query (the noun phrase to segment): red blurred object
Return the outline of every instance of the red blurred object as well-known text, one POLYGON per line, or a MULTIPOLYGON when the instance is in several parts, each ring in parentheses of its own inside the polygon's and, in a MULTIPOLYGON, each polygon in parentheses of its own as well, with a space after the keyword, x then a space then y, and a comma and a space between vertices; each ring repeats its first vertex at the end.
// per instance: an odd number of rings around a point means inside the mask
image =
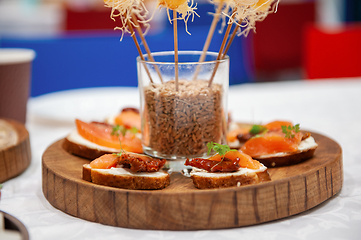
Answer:
POLYGON ((65 28, 67 30, 113 30, 115 27, 120 25, 119 18, 114 21, 110 18, 111 8, 106 8, 84 9, 85 10, 66 7, 66 18, 65 23, 66 21, 65 28))
POLYGON ((301 68, 303 55, 302 50, 303 30, 306 25, 315 21, 315 2, 309 2, 299 1, 295 3, 282 3, 282 0, 278 7, 278 12, 269 14, 264 21, 256 23, 256 32, 253 36, 255 66, 256 74, 260 72, 267 75, 267 77, 271 77, 281 71, 289 69, 301 68))
POLYGON ((304 63, 307 79, 352 77, 357 77, 361 76, 361 24, 352 24, 341 28, 333 28, 328 29, 319 27, 312 25, 307 28, 305 34, 305 52, 304 63))

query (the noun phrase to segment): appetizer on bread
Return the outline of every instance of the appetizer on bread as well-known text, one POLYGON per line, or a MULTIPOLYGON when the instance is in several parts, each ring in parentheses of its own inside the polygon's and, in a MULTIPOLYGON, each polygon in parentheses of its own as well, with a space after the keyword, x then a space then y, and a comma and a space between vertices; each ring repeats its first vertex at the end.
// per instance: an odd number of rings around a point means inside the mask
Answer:
POLYGON ((94 160, 88 164, 83 164, 83 179, 96 184, 127 189, 162 189, 166 187, 170 184, 170 177, 168 173, 161 170, 166 161, 165 159, 159 159, 140 154, 133 153, 122 151, 121 153, 115 154, 106 154, 94 160))
POLYGON ((236 186, 240 186, 259 183, 269 181, 271 180, 266 167, 258 161, 254 160, 249 156, 237 150, 232 150, 226 145, 222 145, 213 143, 209 143, 208 147, 215 149, 218 153, 207 159, 199 158, 187 159, 185 163, 186 166, 192 166, 192 170, 190 173, 193 183, 196 188, 203 189, 229 187, 236 186))
POLYGON ((114 125, 124 126, 125 129, 137 129, 139 133, 140 132, 141 126, 141 118, 138 109, 130 107, 126 107, 128 108, 123 108, 120 113, 114 116, 107 118, 105 122, 109 124, 114 125))
POLYGON ((76 127, 65 139, 63 143, 63 148, 70 153, 92 160, 105 154, 110 153, 116 153, 120 152, 121 148, 127 151, 137 153, 143 153, 138 125, 140 125, 140 120, 139 111, 137 114, 136 109, 129 110, 129 108, 123 110, 120 114, 114 117, 113 122, 114 124, 99 122, 91 122, 89 123, 76 119, 76 127))
POLYGON ((305 132, 301 132, 299 128, 299 124, 293 125, 289 122, 275 121, 264 126, 265 128, 260 132, 246 141, 240 149, 245 153, 264 164, 265 166, 270 167, 286 166, 299 163, 313 157, 315 151, 318 146, 311 134, 305 132))
POLYGON ((264 125, 256 124, 243 123, 239 123, 232 121, 229 124, 229 130, 226 137, 227 138, 227 142, 230 147, 235 149, 239 149, 243 144, 251 138, 266 131, 273 131, 281 129, 281 125, 287 126, 292 125, 292 123, 288 121, 280 121, 276 120, 278 121, 273 121, 264 125))

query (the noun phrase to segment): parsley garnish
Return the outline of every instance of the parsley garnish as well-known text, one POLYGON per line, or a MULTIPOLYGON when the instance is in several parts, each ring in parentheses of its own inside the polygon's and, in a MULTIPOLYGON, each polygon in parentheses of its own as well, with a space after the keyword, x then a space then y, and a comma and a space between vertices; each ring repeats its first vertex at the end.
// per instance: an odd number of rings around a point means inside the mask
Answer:
POLYGON ((138 132, 138 129, 137 128, 133 126, 129 131, 134 134, 138 132))
POLYGON ((211 169, 211 170, 215 167, 222 163, 224 159, 226 153, 230 151, 238 151, 235 149, 229 149, 231 148, 227 145, 222 145, 218 143, 210 142, 208 144, 207 142, 208 151, 207 153, 209 156, 212 150, 212 149, 218 153, 222 158, 220 162, 214 165, 211 169))
POLYGON ((258 134, 267 130, 267 128, 261 125, 253 125, 250 131, 248 132, 251 133, 253 135, 254 135, 258 134))
POLYGON ((134 134, 138 132, 138 129, 135 127, 134 126, 130 129, 125 128, 123 125, 115 125, 112 130, 111 135, 115 135, 115 136, 119 137, 119 142, 121 151, 118 153, 112 153, 120 157, 125 151, 123 150, 121 141, 119 136, 120 136, 121 133, 123 137, 124 135, 125 137, 126 132, 129 131, 134 134))
POLYGON ((227 145, 222 145, 218 143, 210 142, 207 144, 208 150, 207 154, 210 155, 210 154, 212 150, 212 149, 217 152, 220 156, 224 156, 227 152, 232 151, 238 151, 235 149, 229 149, 231 148, 227 145))
POLYGON ((123 137, 124 135, 125 137, 126 132, 129 131, 134 134, 138 132, 138 129, 135 127, 133 127, 130 129, 125 128, 123 125, 115 125, 112 130, 111 135, 119 136, 121 133, 123 137))
POLYGON ((295 136, 294 132, 295 133, 298 133, 299 131, 299 125, 301 124, 297 124, 293 126, 288 125, 290 126, 288 126, 282 125, 281 128, 282 128, 282 132, 285 133, 285 137, 288 138, 294 138, 295 136))

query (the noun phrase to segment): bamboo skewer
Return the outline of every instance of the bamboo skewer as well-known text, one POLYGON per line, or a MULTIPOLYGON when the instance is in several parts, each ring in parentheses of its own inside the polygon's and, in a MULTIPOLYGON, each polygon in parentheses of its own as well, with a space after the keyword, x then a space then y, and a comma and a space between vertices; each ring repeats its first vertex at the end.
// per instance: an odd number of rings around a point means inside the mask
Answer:
MULTIPOLYGON (((240 26, 237 24, 236 25, 228 42, 227 43, 227 44, 223 53, 221 59, 224 59, 234 39, 236 35, 237 31, 238 30, 240 26)), ((244 20, 241 20, 237 23, 241 23, 244 20)))
MULTIPOLYGON (((205 60, 206 52, 207 52, 210 45, 211 41, 213 37, 214 32, 218 22, 219 18, 223 5, 223 0, 221 0, 217 9, 214 17, 211 24, 206 40, 202 51, 202 55, 200 57, 198 62, 200 63, 204 61, 205 60)), ((199 73, 200 69, 200 65, 197 65, 197 66, 193 79, 194 80, 196 79, 199 73)))
POLYGON ((211 78, 210 78, 208 86, 210 87, 213 81, 215 75, 217 71, 219 64, 219 60, 221 60, 223 55, 223 51, 228 37, 232 26, 232 22, 228 24, 223 40, 221 44, 221 46, 217 57, 217 61, 212 73, 211 78))
MULTIPOLYGON (((144 57, 141 51, 141 49, 138 42, 136 37, 135 34, 134 30, 131 23, 130 22, 129 20, 127 23, 127 24, 132 37, 138 51, 139 55, 141 59, 141 60, 145 61, 144 57)), ((143 63, 144 65, 144 67, 146 71, 151 82, 152 83, 154 83, 152 79, 149 71, 145 63, 143 63)))
MULTIPOLYGON (((132 11, 132 18, 135 24, 135 29, 137 30, 138 34, 140 37, 146 51, 148 55, 148 57, 151 61, 155 62, 155 61, 152 55, 149 47, 145 39, 144 35, 140 26, 137 18, 132 11)), ((157 65, 155 65, 155 68, 157 72, 161 82, 163 83, 163 80, 161 74, 157 65)))
POLYGON ((175 70, 175 81, 176 91, 178 91, 178 42, 177 25, 177 13, 174 9, 173 11, 173 22, 174 40, 174 52, 175 70))

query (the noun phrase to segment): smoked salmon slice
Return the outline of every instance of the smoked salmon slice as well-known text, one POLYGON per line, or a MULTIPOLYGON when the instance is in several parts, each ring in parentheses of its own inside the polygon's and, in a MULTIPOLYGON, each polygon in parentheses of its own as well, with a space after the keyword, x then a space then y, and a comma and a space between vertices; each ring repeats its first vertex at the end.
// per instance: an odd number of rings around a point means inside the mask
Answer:
POLYGON ((105 154, 100 157, 90 162, 90 164, 89 164, 91 168, 100 169, 109 169, 116 166, 118 162, 118 158, 120 158, 115 154, 105 154))
POLYGON ((137 128, 137 129, 139 133, 141 129, 141 118, 138 109, 132 108, 124 108, 121 113, 116 116, 114 121, 115 121, 116 124, 120 126, 124 126, 125 128, 130 129, 134 127, 137 128))
POLYGON ((118 165, 124 168, 130 168, 134 172, 156 172, 160 170, 167 161, 164 159, 152 158, 152 157, 141 154, 132 153, 124 151, 118 154, 106 154, 94 160, 89 164, 91 168, 100 169, 109 169, 118 165))
POLYGON ((259 136, 254 137, 248 140, 241 148, 244 153, 249 155, 254 158, 255 157, 277 153, 283 152, 284 153, 294 152, 298 150, 298 146, 302 139, 303 135, 301 132, 293 133, 293 137, 286 138, 284 133, 281 131, 274 131, 270 132, 267 132, 259 136))
POLYGON ((283 121, 275 120, 277 121, 273 121, 264 125, 268 131, 277 131, 282 129, 282 126, 287 126, 285 127, 292 126, 293 126, 292 122, 287 121, 283 121))
POLYGON ((113 126, 108 124, 102 123, 96 123, 94 122, 90 123, 84 122, 76 118, 76 125, 78 133, 84 138, 91 142, 95 143, 101 146, 117 149, 122 149, 126 151, 137 153, 143 153, 140 137, 139 139, 135 134, 130 131, 126 131, 125 135, 119 134, 112 134, 113 130, 113 126))

